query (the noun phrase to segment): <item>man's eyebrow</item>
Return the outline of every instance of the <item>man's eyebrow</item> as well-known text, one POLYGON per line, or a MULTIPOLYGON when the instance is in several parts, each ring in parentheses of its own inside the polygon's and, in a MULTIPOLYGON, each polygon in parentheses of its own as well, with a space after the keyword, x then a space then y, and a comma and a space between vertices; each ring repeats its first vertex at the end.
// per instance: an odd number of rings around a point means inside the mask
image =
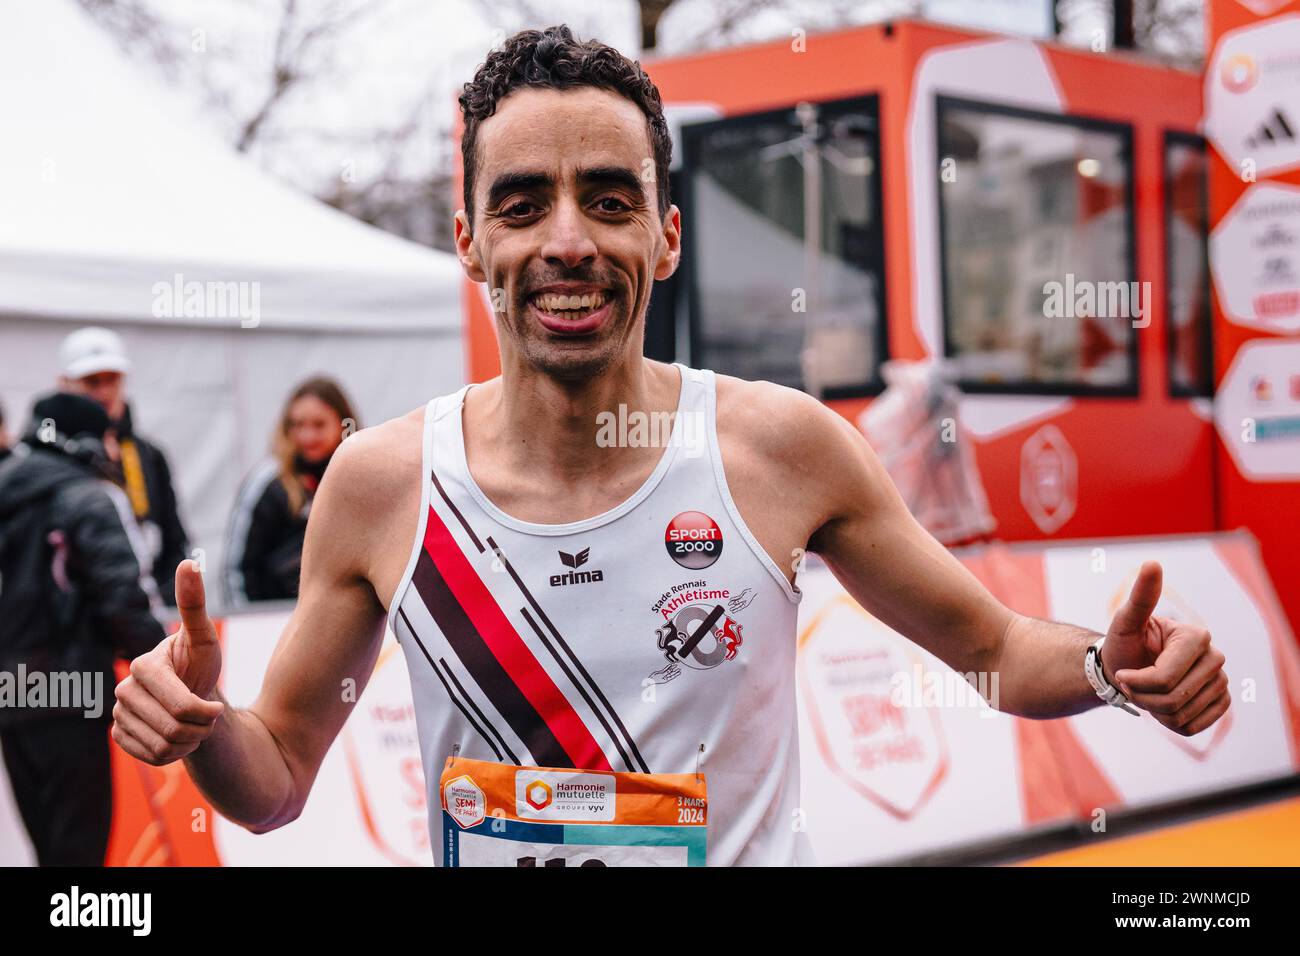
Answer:
MULTIPOLYGON (((491 184, 488 194, 488 207, 493 208, 505 197, 516 191, 528 191, 554 188, 555 178, 547 172, 527 171, 513 171, 501 174, 491 184)), ((600 166, 578 169, 577 176, 579 183, 585 186, 602 186, 606 185, 623 187, 644 201, 645 193, 641 180, 633 170, 620 166, 600 166)))
POLYGON ((635 194, 639 198, 644 199, 645 193, 640 177, 632 170, 626 167, 618 166, 602 166, 579 169, 577 175, 579 183, 586 185, 607 185, 620 186, 635 194))
POLYGON ((488 207, 493 208, 506 196, 515 191, 520 190, 526 191, 553 187, 554 179, 550 174, 543 172, 535 172, 517 171, 504 173, 496 178, 491 185, 488 195, 488 207))

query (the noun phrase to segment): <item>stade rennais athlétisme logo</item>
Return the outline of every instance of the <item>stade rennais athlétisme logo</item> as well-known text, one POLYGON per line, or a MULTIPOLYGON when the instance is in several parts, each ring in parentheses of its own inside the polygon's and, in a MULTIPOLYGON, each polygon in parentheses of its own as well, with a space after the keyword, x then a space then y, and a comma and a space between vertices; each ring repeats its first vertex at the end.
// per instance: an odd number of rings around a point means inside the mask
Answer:
MULTIPOLYGON (((667 683, 681 674, 684 667, 696 670, 710 670, 736 658, 743 643, 743 628, 737 616, 755 597, 754 589, 746 588, 736 595, 731 588, 711 586, 704 578, 680 583, 661 594, 651 608, 662 623, 655 629, 656 645, 668 663, 648 676, 654 683, 667 683)), ((670 558, 683 568, 700 571, 714 565, 721 555, 724 543, 721 529, 711 517, 699 511, 686 511, 674 517, 665 530, 665 545, 670 558)))

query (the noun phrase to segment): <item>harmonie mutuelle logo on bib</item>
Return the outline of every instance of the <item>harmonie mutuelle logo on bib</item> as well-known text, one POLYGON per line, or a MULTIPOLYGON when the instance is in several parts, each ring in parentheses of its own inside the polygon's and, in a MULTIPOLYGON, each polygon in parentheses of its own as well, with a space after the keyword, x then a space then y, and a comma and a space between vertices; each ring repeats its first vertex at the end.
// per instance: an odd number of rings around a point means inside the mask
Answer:
POLYGON ((550 821, 612 821, 615 816, 615 778, 611 775, 568 772, 538 772, 521 770, 516 773, 516 815, 522 819, 550 821))

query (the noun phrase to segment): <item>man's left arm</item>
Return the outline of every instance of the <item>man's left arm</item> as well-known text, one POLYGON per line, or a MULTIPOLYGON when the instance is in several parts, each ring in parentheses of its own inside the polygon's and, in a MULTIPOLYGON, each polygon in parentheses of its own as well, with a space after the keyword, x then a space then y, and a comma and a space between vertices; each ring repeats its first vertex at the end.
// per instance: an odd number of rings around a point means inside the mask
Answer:
MULTIPOLYGON (((1102 704, 1083 672, 1086 651, 1101 635, 1080 627, 1034 619, 1009 610, 913 518, 885 470, 862 435, 839 415, 810 399, 800 408, 800 461, 836 463, 833 468, 810 469, 801 482, 816 499, 818 513, 824 516, 809 542, 809 549, 824 559, 840 583, 866 610, 964 675, 986 674, 998 690, 997 709, 1024 717, 1047 718, 1072 715, 1102 704)), ((1222 656, 1205 629, 1151 615, 1160 596, 1161 566, 1150 561, 1141 570, 1128 600, 1112 620, 1102 652, 1103 676, 1168 728, 1188 736, 1211 726, 1228 708, 1230 700, 1222 656)))

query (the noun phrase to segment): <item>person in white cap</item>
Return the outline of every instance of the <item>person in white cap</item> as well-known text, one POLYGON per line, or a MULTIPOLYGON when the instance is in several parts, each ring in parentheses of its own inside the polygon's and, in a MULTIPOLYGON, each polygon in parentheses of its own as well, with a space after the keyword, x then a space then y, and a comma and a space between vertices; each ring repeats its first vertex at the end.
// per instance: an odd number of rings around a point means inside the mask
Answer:
POLYGON ((188 554, 188 537, 180 519, 169 466, 161 449, 134 432, 130 407, 126 398, 126 375, 133 369, 120 336, 107 328, 85 326, 64 338, 59 351, 61 374, 58 382, 62 389, 91 397, 105 408, 110 420, 110 430, 105 439, 105 450, 120 470, 120 483, 126 493, 153 558, 152 575, 158 583, 163 601, 174 606, 174 577, 177 566, 188 554))

